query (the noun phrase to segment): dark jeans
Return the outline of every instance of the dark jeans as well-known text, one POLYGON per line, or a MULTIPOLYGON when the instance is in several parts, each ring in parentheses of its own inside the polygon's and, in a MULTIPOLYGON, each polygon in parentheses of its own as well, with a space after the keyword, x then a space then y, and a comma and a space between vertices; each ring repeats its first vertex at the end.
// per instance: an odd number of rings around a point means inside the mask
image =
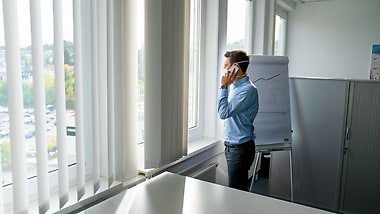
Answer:
POLYGON ((248 191, 248 172, 253 162, 255 155, 255 142, 252 140, 240 145, 236 145, 225 142, 225 155, 227 163, 228 171, 229 183, 229 187, 235 188, 241 190, 248 191))

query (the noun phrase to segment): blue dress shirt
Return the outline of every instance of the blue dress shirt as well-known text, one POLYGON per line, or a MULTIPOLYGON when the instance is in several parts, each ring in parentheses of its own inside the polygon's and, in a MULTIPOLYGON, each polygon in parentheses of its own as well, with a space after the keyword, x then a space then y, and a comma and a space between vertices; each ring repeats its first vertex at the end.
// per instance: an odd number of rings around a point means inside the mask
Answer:
POLYGON ((217 106, 218 112, 220 119, 225 120, 224 132, 223 136, 224 140, 232 144, 240 144, 256 138, 254 132, 254 127, 253 122, 257 114, 259 106, 257 87, 250 81, 248 76, 247 76, 233 83, 233 91, 229 98, 228 93, 228 89, 220 89, 219 97, 217 106))

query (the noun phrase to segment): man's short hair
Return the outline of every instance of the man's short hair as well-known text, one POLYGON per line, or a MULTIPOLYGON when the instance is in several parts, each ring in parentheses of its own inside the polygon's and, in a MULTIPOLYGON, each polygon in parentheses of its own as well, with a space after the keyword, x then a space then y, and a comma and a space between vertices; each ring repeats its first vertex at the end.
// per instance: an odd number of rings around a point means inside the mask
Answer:
POLYGON ((230 64, 238 63, 240 67, 243 72, 245 74, 249 64, 249 56, 248 56, 246 51, 240 50, 234 50, 232 51, 226 51, 224 55, 224 57, 229 58, 230 60, 230 64))

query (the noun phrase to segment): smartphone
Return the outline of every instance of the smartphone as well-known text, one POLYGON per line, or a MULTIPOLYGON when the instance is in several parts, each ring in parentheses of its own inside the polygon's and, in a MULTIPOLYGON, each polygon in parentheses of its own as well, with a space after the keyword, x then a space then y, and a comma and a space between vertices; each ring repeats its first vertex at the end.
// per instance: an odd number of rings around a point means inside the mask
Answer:
POLYGON ((236 64, 234 64, 230 67, 229 71, 231 71, 234 76, 236 76, 238 72, 239 68, 236 64))

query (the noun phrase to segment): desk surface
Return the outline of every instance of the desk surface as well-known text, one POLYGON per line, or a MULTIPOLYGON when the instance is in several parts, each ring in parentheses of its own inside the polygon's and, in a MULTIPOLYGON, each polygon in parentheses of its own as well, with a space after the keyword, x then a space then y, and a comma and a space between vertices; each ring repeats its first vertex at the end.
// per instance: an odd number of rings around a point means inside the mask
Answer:
POLYGON ((128 213, 132 214, 136 213, 141 214, 179 214, 183 213, 194 214, 209 214, 213 213, 218 214, 269 213, 267 214, 280 213, 284 214, 309 213, 329 213, 329 212, 277 199, 256 194, 233 189, 228 187, 203 181, 196 179, 167 172, 165 172, 153 178, 102 202, 95 205, 82 212, 94 214, 99 213, 128 213))

